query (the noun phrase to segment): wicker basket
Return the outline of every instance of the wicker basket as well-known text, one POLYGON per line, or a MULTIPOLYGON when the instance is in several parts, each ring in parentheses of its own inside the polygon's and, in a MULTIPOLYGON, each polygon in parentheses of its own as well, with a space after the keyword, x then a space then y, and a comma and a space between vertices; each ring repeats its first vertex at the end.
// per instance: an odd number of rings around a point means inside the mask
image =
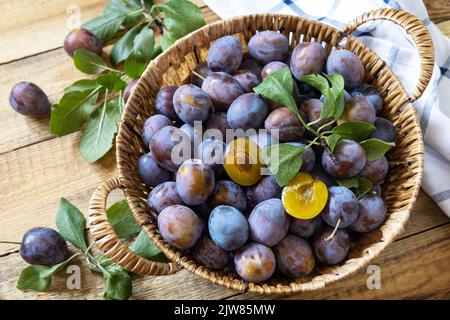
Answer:
POLYGON ((322 23, 296 16, 273 14, 263 14, 244 16, 210 24, 179 40, 169 49, 149 64, 127 103, 117 137, 117 161, 119 169, 119 177, 106 182, 99 187, 92 197, 89 210, 90 228, 98 247, 111 259, 128 270, 142 275, 166 275, 176 272, 180 266, 214 283, 234 290, 268 294, 279 293, 287 294, 295 292, 317 290, 346 277, 363 268, 402 233, 418 194, 423 170, 423 143, 418 117, 411 103, 422 95, 431 77, 434 63, 434 53, 431 40, 423 23, 409 13, 392 9, 381 9, 364 14, 353 21, 342 31, 322 23), (365 67, 365 81, 375 85, 383 96, 385 103, 381 114, 394 123, 398 134, 398 145, 388 156, 391 168, 384 184, 383 194, 388 210, 388 216, 381 228, 370 233, 361 235, 352 246, 348 259, 339 265, 331 267, 320 267, 310 276, 293 279, 274 277, 262 284, 246 283, 235 274, 207 269, 165 242, 160 235, 143 199, 147 198, 148 190, 139 177, 137 167, 138 157, 144 153, 140 135, 144 120, 154 113, 154 98, 160 88, 169 85, 180 85, 188 81, 192 69, 201 62, 206 61, 211 42, 225 35, 236 35, 241 41, 245 52, 249 40, 256 32, 264 30, 278 30, 290 38, 290 50, 302 41, 315 41, 323 44, 328 54, 335 47, 344 47, 359 56, 365 67), (373 52, 350 35, 359 25, 372 20, 389 20, 403 27, 412 38, 419 50, 421 65, 420 79, 412 95, 408 95, 397 78, 385 63, 373 52), (126 247, 116 235, 108 222, 105 212, 106 199, 109 192, 117 188, 123 189, 134 216, 147 234, 172 262, 167 264, 148 261, 138 256, 126 247))

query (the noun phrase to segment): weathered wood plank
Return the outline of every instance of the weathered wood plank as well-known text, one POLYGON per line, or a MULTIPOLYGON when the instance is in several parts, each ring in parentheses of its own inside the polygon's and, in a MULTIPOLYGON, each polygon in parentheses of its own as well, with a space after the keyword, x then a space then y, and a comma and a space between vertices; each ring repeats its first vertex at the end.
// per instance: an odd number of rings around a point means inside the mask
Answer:
POLYGON ((425 5, 428 11, 430 19, 434 22, 437 23, 448 20, 450 20, 450 2, 447 0, 424 0, 425 5))
MULTIPOLYGON (((86 213, 89 199, 94 189, 99 183, 116 175, 114 153, 109 154, 105 159, 93 165, 89 165, 79 154, 77 147, 77 142, 80 134, 76 133, 57 139, 47 141, 1 155, 0 175, 2 178, 0 182, 0 208, 1 206, 0 219, 2 223, 0 241, 20 241, 20 237, 25 231, 33 226, 53 226, 56 211, 60 197, 65 197, 79 207, 82 211, 86 213)), ((0 254, 12 246, 0 245, 0 254)))
POLYGON ((287 297, 279 296, 264 296, 249 294, 244 294, 233 297, 233 299, 272 299, 277 298, 300 299, 450 299, 450 274, 448 264, 450 260, 450 222, 445 225, 398 241, 393 244, 377 258, 372 264, 380 267, 381 275, 381 289, 367 289, 367 280, 370 275, 364 270, 349 278, 332 285, 320 291, 304 293, 287 297))
MULTIPOLYGON (((10 106, 8 101, 11 88, 16 83, 25 80, 33 82, 42 88, 47 94, 52 103, 56 103, 60 98, 65 87, 77 80, 83 78, 88 78, 89 76, 77 71, 72 62, 71 58, 67 55, 63 49, 55 50, 17 61, 2 65, 0 65, 0 74, 2 74, 2 78, 0 82, 0 105, 3 106, 0 110, 0 126, 2 129, 0 135, 0 154, 7 152, 42 141, 54 138, 49 131, 49 120, 45 119, 37 120, 28 118, 16 113, 10 106)), ((219 19, 209 9, 205 12, 205 18, 208 23, 219 19)))
POLYGON ((29 118, 16 113, 10 106, 8 100, 12 86, 16 83, 25 80, 33 82, 42 88, 47 94, 52 103, 58 102, 64 88, 77 80, 88 76, 76 70, 73 64, 71 58, 61 49, 53 51, 49 52, 0 66, 0 74, 2 74, 2 81, 0 81, 0 115, 1 138, 0 141, 0 154, 39 142, 53 138, 49 131, 49 119, 44 119, 38 120, 29 118))
POLYGON ((62 0, 54 1, 6 0, 0 2, 0 10, 2 13, 2 18, 0 21, 1 46, 0 57, 0 64, 61 47, 65 36, 73 27, 69 26, 72 19, 68 19, 68 10, 78 7, 80 11, 80 22, 86 21, 98 15, 102 12, 107 0, 62 0))
MULTIPOLYGON (((20 272, 26 265, 20 257, 18 253, 14 253, 0 259, 1 266, 0 271, 0 300, 23 299, 101 299, 104 288, 104 280, 101 274, 93 272, 88 268, 86 263, 81 257, 73 262, 81 268, 81 288, 73 290, 68 289, 66 283, 68 275, 64 270, 58 273, 54 278, 51 289, 47 292, 40 293, 31 291, 25 292, 16 289, 16 283, 20 272)), ((177 273, 169 276, 151 277, 141 277, 135 276, 133 282, 133 295, 132 299, 180 299, 184 300, 203 299, 222 299, 233 296, 237 292, 213 285, 208 281, 201 278, 185 270, 182 270, 177 273)))
MULTIPOLYGON (((450 224, 448 223, 442 226, 404 239, 396 242, 374 261, 374 265, 378 265, 381 269, 381 290, 369 290, 366 285, 368 274, 362 272, 320 291, 290 296, 264 296, 249 294, 236 295, 236 292, 213 285, 207 281, 183 270, 174 275, 161 277, 135 277, 134 282, 134 299, 221 299, 225 298, 240 299, 273 299, 277 298, 300 299, 411 299, 434 298, 446 299, 450 298, 450 274, 448 270, 448 263, 450 256, 450 224)), ((66 286, 67 275, 62 271, 58 274, 50 291, 46 293, 24 292, 15 289, 15 284, 20 271, 25 265, 16 252, 0 259, 3 267, 0 270, 0 299, 100 299, 104 283, 101 275, 93 273, 87 268, 84 262, 79 260, 75 263, 81 266, 81 290, 69 290, 66 286)))

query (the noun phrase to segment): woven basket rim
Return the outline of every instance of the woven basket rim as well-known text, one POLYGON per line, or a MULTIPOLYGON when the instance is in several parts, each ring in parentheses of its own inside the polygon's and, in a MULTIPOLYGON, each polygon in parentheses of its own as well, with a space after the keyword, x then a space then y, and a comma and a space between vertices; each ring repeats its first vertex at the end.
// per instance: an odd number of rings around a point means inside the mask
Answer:
MULTIPOLYGON (((164 253, 169 258, 188 270, 208 280, 217 285, 243 292, 249 292, 269 294, 275 293, 280 294, 290 294, 298 292, 317 290, 337 281, 347 277, 365 267, 402 233, 411 211, 412 207, 416 200, 419 192, 423 174, 424 157, 422 136, 417 113, 410 102, 403 101, 404 108, 402 112, 409 111, 414 127, 417 132, 417 151, 413 154, 416 171, 412 179, 413 186, 411 195, 406 206, 399 213, 399 220, 396 230, 389 230, 389 236, 372 246, 359 257, 346 260, 344 264, 339 266, 341 272, 333 275, 315 275, 309 282, 303 283, 302 279, 292 280, 290 284, 269 285, 265 284, 248 284, 242 280, 234 279, 228 275, 224 276, 197 264, 190 258, 162 241, 159 237, 156 227, 151 225, 148 220, 144 220, 133 204, 130 207, 136 219, 143 227, 147 234, 164 253), (351 261, 351 268, 345 270, 345 266, 351 261)), ((310 25, 323 27, 342 36, 340 40, 345 37, 377 57, 381 61, 385 62, 369 48, 350 35, 344 34, 341 30, 323 23, 306 18, 284 14, 254 14, 250 15, 244 15, 225 20, 220 20, 207 25, 178 40, 167 50, 160 55, 148 65, 144 73, 137 83, 134 92, 146 86, 142 78, 151 78, 150 73, 152 69, 160 70, 160 65, 181 47, 189 46, 196 36, 207 33, 216 27, 251 17, 258 19, 262 18, 285 19, 297 19, 310 25)), ((127 117, 134 116, 129 109, 130 104, 139 102, 137 95, 133 93, 130 97, 124 111, 118 133, 116 146, 117 150, 116 154, 119 171, 119 178, 123 186, 126 199, 129 204, 142 200, 130 189, 126 188, 129 175, 137 175, 137 172, 127 172, 127 167, 120 164, 124 161, 121 146, 124 130, 131 130, 127 122, 127 117)), ((399 95, 407 97, 407 93, 397 77, 385 63, 380 70, 386 70, 390 72, 390 77, 394 77, 399 95)), ((224 33, 219 36, 233 33, 224 33)))

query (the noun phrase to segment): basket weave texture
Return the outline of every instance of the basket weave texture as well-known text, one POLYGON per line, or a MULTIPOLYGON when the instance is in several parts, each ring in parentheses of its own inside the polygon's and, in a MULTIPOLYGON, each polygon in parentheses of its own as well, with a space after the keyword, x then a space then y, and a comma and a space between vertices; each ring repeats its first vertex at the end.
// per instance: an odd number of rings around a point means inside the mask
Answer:
POLYGON ((423 171, 423 144, 418 117, 411 102, 420 97, 430 80, 434 63, 434 55, 432 42, 422 22, 408 13, 393 9, 381 9, 364 14, 353 21, 342 31, 322 23, 296 16, 273 14, 262 14, 238 17, 210 24, 179 40, 169 49, 151 62, 136 86, 126 106, 116 141, 119 177, 106 182, 97 189, 92 198, 89 212, 91 231, 98 246, 109 258, 133 272, 148 275, 161 275, 170 274, 179 270, 178 265, 214 283, 234 290, 268 294, 287 294, 304 291, 317 290, 357 272, 377 256, 402 233, 418 194, 423 171), (379 229, 359 236, 353 243, 348 259, 339 265, 330 267, 320 266, 309 276, 293 279, 277 276, 262 284, 247 283, 233 273, 210 270, 196 263, 193 259, 166 243, 162 238, 143 200, 148 197, 148 190, 139 177, 137 167, 138 159, 144 152, 140 134, 144 121, 154 113, 154 99, 160 88, 169 85, 179 85, 188 82, 192 70, 200 63, 206 61, 208 49, 213 41, 225 35, 234 35, 239 38, 246 53, 249 39, 256 33, 265 30, 280 31, 290 39, 290 51, 300 42, 313 41, 321 43, 328 54, 335 48, 345 48, 355 53, 361 60, 365 68, 365 81, 377 87, 384 99, 384 107, 381 114, 395 124, 399 140, 394 150, 387 154, 390 165, 390 170, 383 186, 383 195, 388 211, 387 219, 379 229), (421 66, 420 77, 416 88, 410 96, 387 65, 372 51, 349 34, 362 24, 374 20, 389 20, 401 26, 411 36, 419 51, 421 66), (127 248, 116 236, 106 217, 105 206, 108 193, 117 188, 123 189, 134 216, 147 234, 172 262, 167 264, 152 262, 139 257, 127 248))

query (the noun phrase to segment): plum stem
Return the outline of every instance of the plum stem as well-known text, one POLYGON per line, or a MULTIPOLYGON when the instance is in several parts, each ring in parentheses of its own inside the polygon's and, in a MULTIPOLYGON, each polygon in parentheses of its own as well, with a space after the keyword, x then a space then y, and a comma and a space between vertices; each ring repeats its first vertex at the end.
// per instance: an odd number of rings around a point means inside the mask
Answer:
POLYGON ((203 80, 205 80, 205 78, 201 75, 195 71, 193 69, 192 74, 193 74, 203 80))
POLYGON ((12 244, 21 245, 21 244, 20 242, 8 241, 0 241, 0 244, 12 244))
POLYGON ((337 223, 332 233, 326 238, 325 237, 325 241, 327 241, 327 242, 332 240, 339 227, 340 223, 341 223, 341 219, 340 218, 337 222, 337 223))

